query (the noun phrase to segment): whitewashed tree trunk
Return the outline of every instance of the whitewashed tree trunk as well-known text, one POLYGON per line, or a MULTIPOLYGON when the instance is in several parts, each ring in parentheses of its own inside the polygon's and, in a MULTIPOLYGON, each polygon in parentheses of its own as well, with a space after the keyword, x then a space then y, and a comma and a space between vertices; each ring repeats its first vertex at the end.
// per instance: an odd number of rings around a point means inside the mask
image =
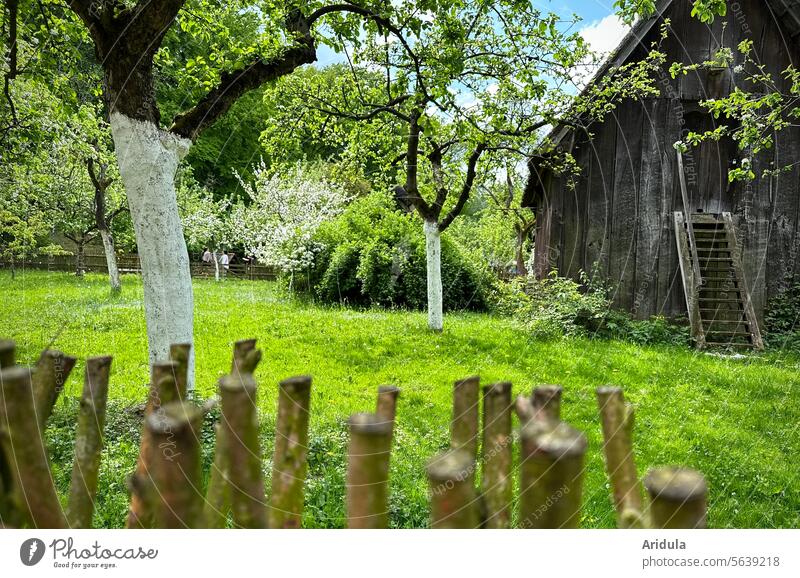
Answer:
MULTIPOLYGON (((161 129, 151 122, 132 119, 115 111, 111 116, 111 126, 120 172, 127 196, 135 232, 141 265, 144 290, 144 304, 148 338, 150 362, 168 359, 170 343, 193 343, 193 296, 188 253, 179 216, 174 180, 179 161, 188 152, 191 142, 161 129)), ((194 347, 189 362, 188 388, 192 390, 194 382, 194 347)))
POLYGON ((216 251, 213 251, 212 254, 215 270, 215 281, 218 282, 220 281, 220 273, 218 257, 216 251))
POLYGON ((441 272, 441 236, 437 222, 424 221, 424 231, 426 242, 427 283, 428 301, 428 323, 429 329, 439 332, 443 330, 443 292, 441 272))
POLYGON ((121 285, 114 244, 110 231, 101 229, 100 233, 102 238, 107 265, 110 284, 112 292, 116 293, 121 290, 121 285))

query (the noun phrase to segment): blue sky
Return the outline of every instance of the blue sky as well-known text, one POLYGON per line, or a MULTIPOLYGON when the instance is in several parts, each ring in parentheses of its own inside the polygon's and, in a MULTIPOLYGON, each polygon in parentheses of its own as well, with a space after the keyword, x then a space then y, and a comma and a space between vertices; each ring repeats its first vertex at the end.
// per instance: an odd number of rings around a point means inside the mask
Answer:
MULTIPOLYGON (((613 0, 533 0, 533 4, 542 11, 550 11, 567 18, 575 14, 582 18, 581 29, 584 36, 594 49, 600 52, 607 52, 613 50, 620 42, 625 32, 624 27, 613 14, 613 0)), ((318 51, 318 59, 317 66, 321 66, 342 61, 342 57, 326 47, 321 47, 318 51)))

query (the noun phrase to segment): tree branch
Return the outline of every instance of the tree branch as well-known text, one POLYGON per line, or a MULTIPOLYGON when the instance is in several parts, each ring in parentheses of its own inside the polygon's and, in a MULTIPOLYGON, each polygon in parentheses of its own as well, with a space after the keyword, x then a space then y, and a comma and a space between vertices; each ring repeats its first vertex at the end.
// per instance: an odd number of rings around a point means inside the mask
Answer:
POLYGON ((182 137, 194 140, 202 130, 214 123, 218 118, 230 109, 237 99, 247 92, 290 73, 300 66, 316 62, 316 50, 314 41, 310 33, 311 20, 304 18, 299 12, 295 12, 287 18, 287 30, 298 37, 298 43, 279 56, 269 61, 257 60, 242 70, 222 74, 219 84, 202 98, 192 109, 177 116, 174 121, 170 131, 182 137))
POLYGON ((447 229, 452 222, 462 211, 471 193, 475 181, 477 164, 481 156, 486 149, 486 145, 481 142, 475 149, 469 158, 465 180, 460 194, 456 204, 439 225, 439 231, 442 232, 447 229))

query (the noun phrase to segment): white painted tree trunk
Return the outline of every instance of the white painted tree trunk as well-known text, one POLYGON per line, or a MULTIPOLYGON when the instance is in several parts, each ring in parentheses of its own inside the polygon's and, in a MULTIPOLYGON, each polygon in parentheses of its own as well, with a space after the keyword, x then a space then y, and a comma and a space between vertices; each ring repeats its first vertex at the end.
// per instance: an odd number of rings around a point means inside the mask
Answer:
POLYGON ((121 287, 119 271, 117 263, 113 239, 109 231, 101 229, 100 233, 102 238, 107 265, 110 283, 112 292, 116 293, 120 291, 121 287))
POLYGON ((220 281, 220 274, 219 263, 216 251, 213 251, 212 254, 215 270, 215 281, 218 282, 220 281))
POLYGON ((438 225, 434 222, 424 221, 424 231, 426 242, 427 283, 428 301, 428 323, 429 329, 439 332, 443 330, 443 293, 441 271, 441 236, 438 225))
MULTIPOLYGON (((164 131, 151 122, 135 120, 114 111, 111 116, 111 126, 120 172, 128 200, 141 264, 150 362, 168 359, 170 343, 193 343, 193 296, 188 253, 179 216, 174 181, 179 161, 188 152, 191 142, 164 131)), ((189 362, 188 388, 193 390, 194 378, 194 347, 189 362)))

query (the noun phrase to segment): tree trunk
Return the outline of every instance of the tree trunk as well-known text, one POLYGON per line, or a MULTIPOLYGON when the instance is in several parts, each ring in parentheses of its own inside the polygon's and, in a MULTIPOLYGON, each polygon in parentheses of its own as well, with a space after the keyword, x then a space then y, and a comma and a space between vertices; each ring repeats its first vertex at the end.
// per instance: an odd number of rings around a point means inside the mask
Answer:
MULTIPOLYGON (((174 181, 179 161, 188 152, 191 142, 161 130, 153 122, 136 120, 114 111, 110 120, 121 176, 124 184, 134 226, 141 265, 150 362, 168 359, 169 347, 171 343, 193 343, 193 296, 188 255, 178 211, 174 181)), ((187 388, 192 392, 194 383, 194 347, 188 361, 187 388)))
POLYGON ((517 228, 516 251, 515 257, 517 273, 518 276, 527 276, 527 271, 524 253, 524 247, 526 239, 526 235, 524 231, 517 228))
POLYGON ((75 267, 76 265, 75 275, 81 278, 84 274, 85 265, 84 244, 85 242, 81 241, 76 243, 77 248, 76 253, 76 260, 75 267))
POLYGON ((220 278, 220 274, 219 263, 216 251, 212 251, 212 258, 214 263, 215 271, 215 281, 219 282, 220 278))
POLYGON ((428 328, 439 333, 443 330, 443 293, 441 273, 441 235, 437 223, 425 220, 424 225, 424 231, 426 243, 427 282, 428 304, 428 328))
POLYGON ((107 265, 110 285, 113 293, 118 293, 121 289, 120 279, 113 238, 110 231, 106 229, 101 229, 100 232, 102 238, 107 265))

